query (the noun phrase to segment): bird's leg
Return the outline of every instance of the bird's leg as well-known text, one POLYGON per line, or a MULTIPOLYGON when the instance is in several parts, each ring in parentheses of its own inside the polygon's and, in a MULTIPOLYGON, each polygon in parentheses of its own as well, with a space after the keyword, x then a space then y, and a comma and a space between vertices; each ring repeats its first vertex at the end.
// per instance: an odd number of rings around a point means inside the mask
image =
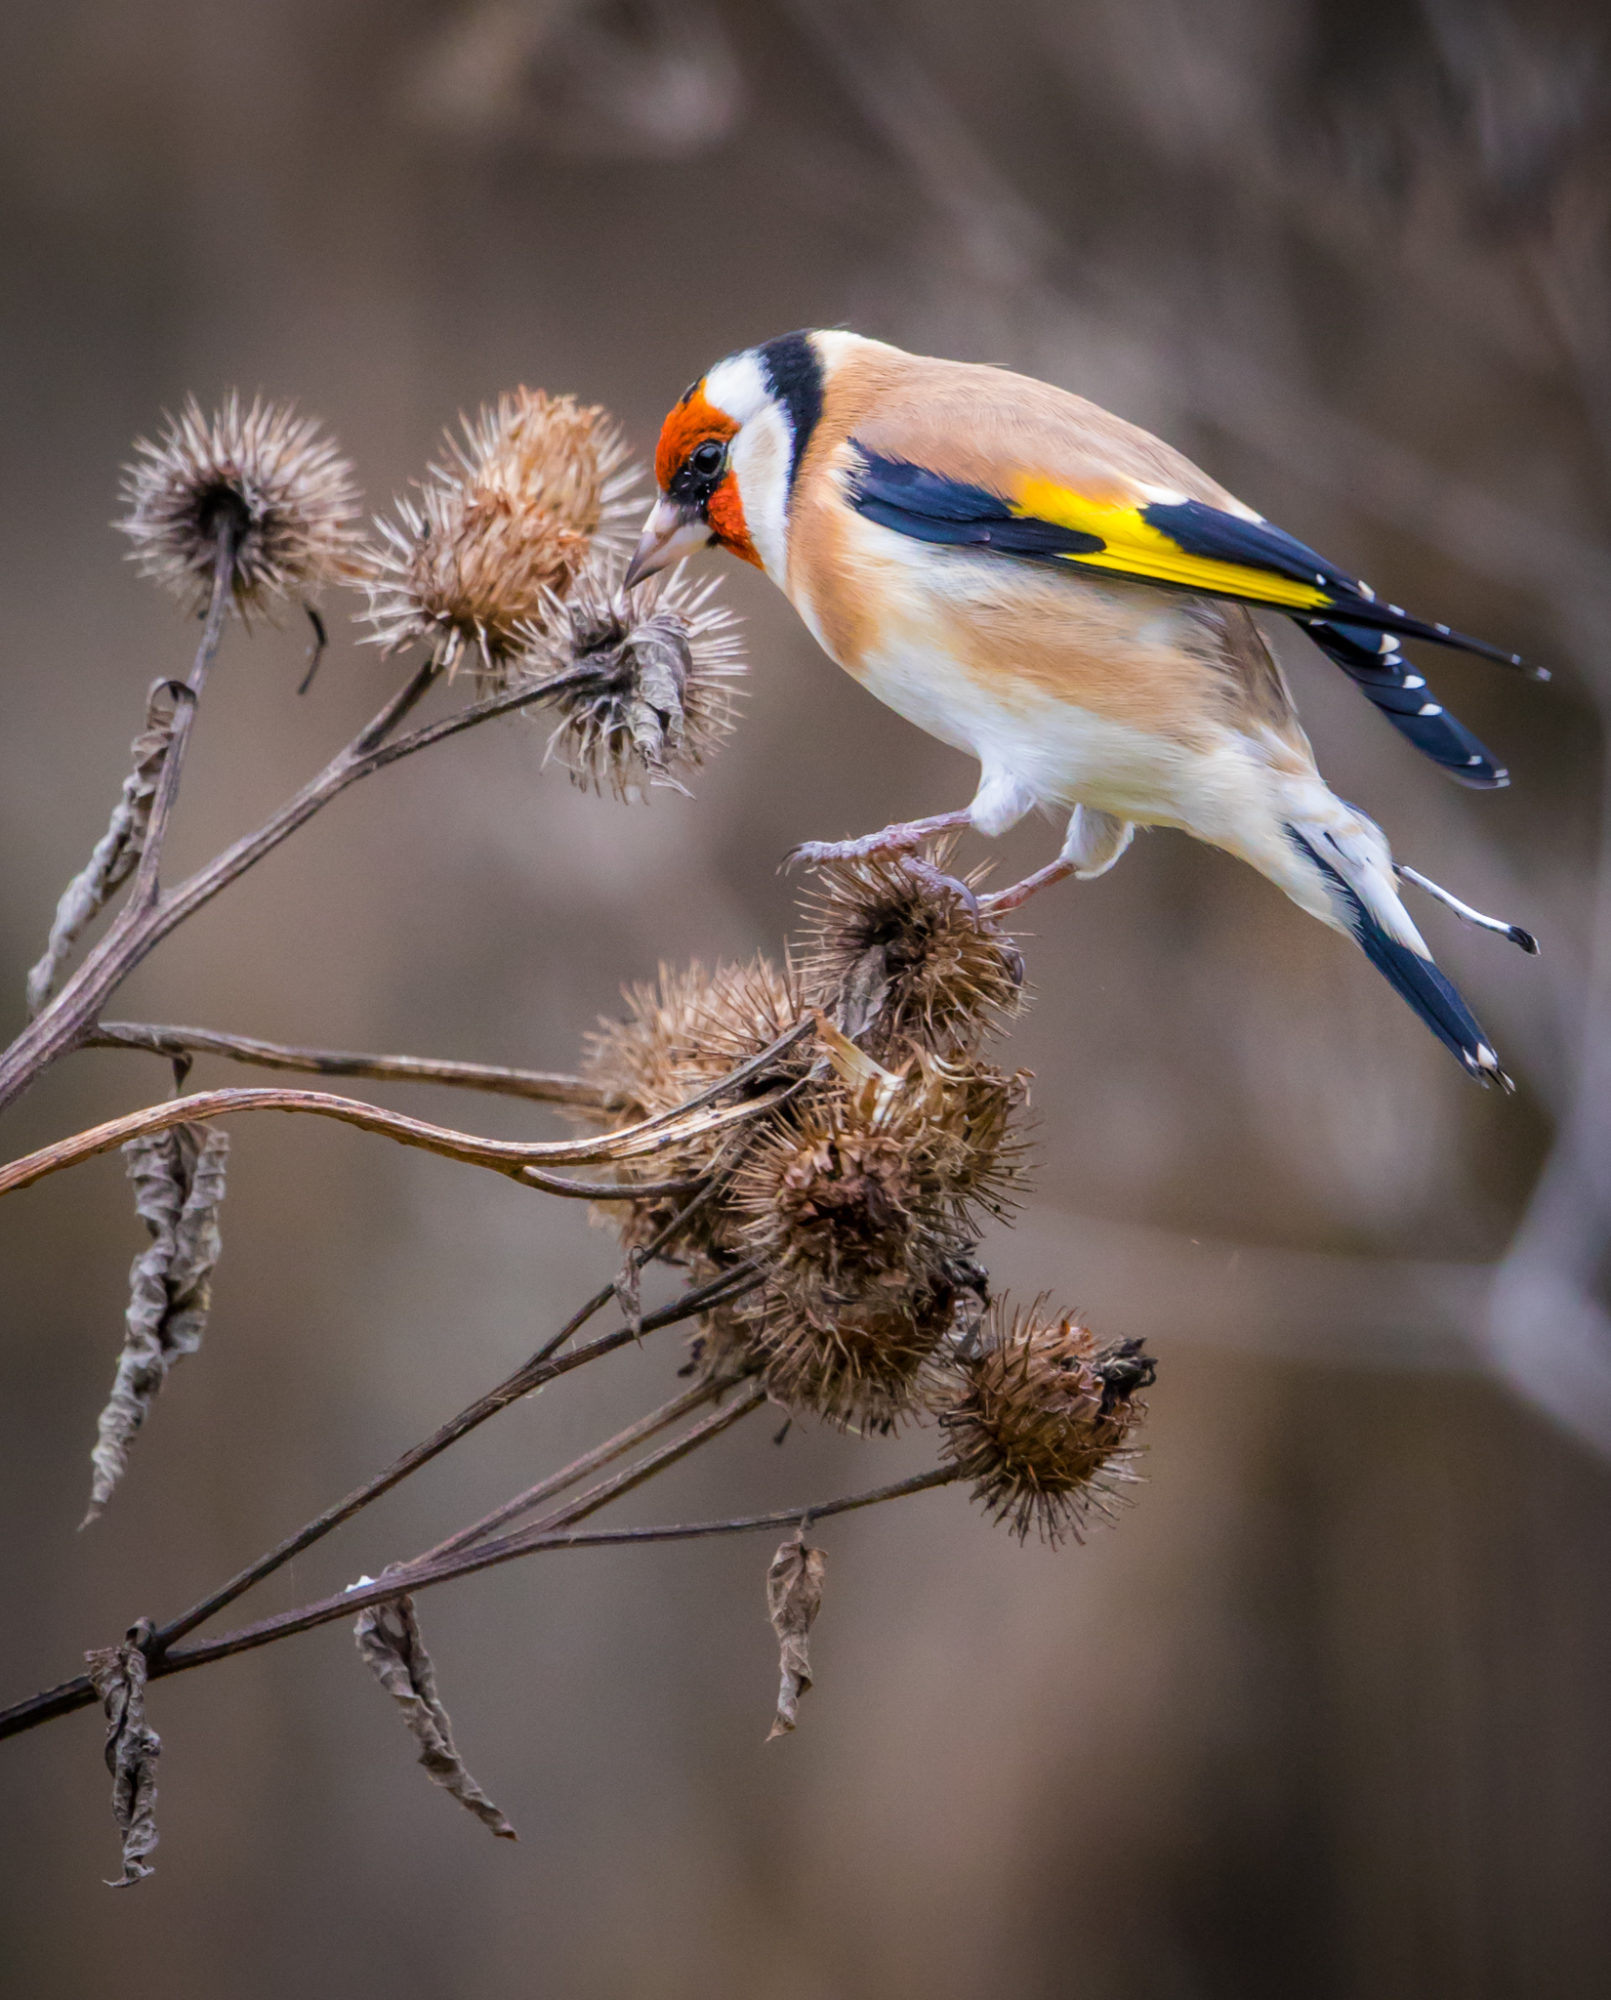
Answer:
POLYGON ((969 826, 972 822, 972 807, 913 821, 894 824, 869 835, 837 842, 807 841, 795 846, 785 859, 785 868, 800 865, 814 866, 829 862, 866 859, 912 853, 933 836, 969 826))
POLYGON ((1060 881, 1077 872, 1075 861, 1061 857, 1007 888, 983 898, 980 906, 984 915, 992 918, 1019 908, 1038 890, 1060 881))
POLYGON ((1080 806, 1074 810, 1062 851, 1056 860, 1007 888, 983 899, 982 910, 992 917, 1018 908, 1040 889, 1074 875, 1088 880, 1109 870, 1125 852, 1134 834, 1134 825, 1111 814, 1080 806))

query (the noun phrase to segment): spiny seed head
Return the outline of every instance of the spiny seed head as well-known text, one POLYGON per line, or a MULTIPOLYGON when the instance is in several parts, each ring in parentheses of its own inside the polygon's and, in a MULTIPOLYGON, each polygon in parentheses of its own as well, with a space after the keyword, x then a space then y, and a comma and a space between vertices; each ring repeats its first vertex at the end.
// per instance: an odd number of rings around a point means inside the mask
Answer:
POLYGON ((293 405, 256 398, 246 407, 234 391, 210 416, 191 395, 157 440, 137 440, 134 460, 124 468, 121 491, 126 510, 114 525, 134 543, 130 555, 141 572, 200 612, 209 604, 221 548, 230 545, 230 591, 242 613, 314 591, 327 582, 349 580, 356 574, 358 499, 352 468, 313 419, 297 416, 293 405))
MULTIPOLYGON (((766 1049, 799 1021, 801 1010, 790 976, 760 955, 749 963, 719 966, 709 974, 697 963, 679 971, 662 965, 657 982, 628 988, 624 1018, 604 1022, 587 1040, 582 1073, 601 1087, 612 1107, 612 1125, 632 1124, 677 1108, 766 1049)), ((701 1178, 715 1173, 741 1141, 729 1130, 718 1130, 636 1161, 617 1163, 612 1172, 623 1183, 701 1178)), ((733 1262, 726 1203, 715 1199, 699 1207, 686 1234, 665 1253, 683 1260, 733 1262)), ((627 1247, 640 1247, 659 1233, 681 1203, 680 1198, 650 1197, 638 1202, 609 1204, 606 1219, 620 1231, 627 1247)), ((798 1044, 748 1087, 758 1092, 802 1072, 811 1057, 798 1044)))
POLYGON ((701 1373, 757 1371, 771 1396, 793 1412, 814 1415, 847 1428, 886 1430, 929 1406, 936 1357, 954 1333, 955 1324, 977 1314, 978 1296, 964 1284, 938 1280, 918 1286, 891 1284, 852 1298, 837 1298, 823 1288, 807 1299, 769 1286, 709 1316, 695 1344, 695 1365, 701 1373))
POLYGON ((1134 1339, 1103 1345, 1071 1315, 1051 1317, 1041 1301, 1010 1316, 998 1304, 976 1344, 956 1358, 948 1405, 941 1413, 945 1457, 973 1482, 973 1493, 994 1519, 1005 1521, 1022 1541, 1034 1528, 1053 1545, 1068 1535, 1080 1540, 1092 1510, 1112 1515, 1116 1482, 1129 1478, 1127 1440, 1146 1411, 1138 1393, 1152 1384, 1156 1366, 1134 1339))
POLYGON ((982 1212, 1000 1213, 1008 1200, 1019 1162, 1009 1126, 1022 1092, 1018 1081, 973 1059, 944 1060, 919 1050, 898 1073, 885 1070, 819 1016, 818 1040, 826 1046, 830 1073, 771 1114, 736 1159, 720 1199, 730 1216, 729 1239, 737 1254, 759 1261, 775 1290, 795 1297, 803 1312, 817 1312, 823 1295, 835 1301, 861 1297, 871 1288, 933 1284, 971 1244, 982 1212))
MULTIPOLYGON (((800 1007, 791 976, 760 954, 748 962, 719 965, 709 972, 696 961, 682 970, 661 964, 657 980, 624 988, 625 1015, 604 1022, 586 1037, 582 1072, 621 1106, 620 1123, 632 1123, 671 1110, 765 1049, 800 1019, 800 1007)), ((793 1050, 780 1060, 798 1069, 808 1058, 793 1050)))
MULTIPOLYGON (((829 862, 817 869, 818 886, 803 899, 806 920, 801 957, 802 979, 809 997, 833 1016, 847 1032, 882 1050, 918 1040, 933 1048, 974 1047, 982 1033, 1015 1014, 1022 1004, 1023 962, 1008 936, 991 919, 974 915, 960 897, 941 888, 897 857, 829 862)), ((929 868, 943 868, 954 843, 947 841, 930 850, 929 868)))
POLYGON ((416 641, 428 642, 450 668, 463 656, 499 684, 524 627, 543 626, 596 545, 618 543, 633 507, 628 497, 639 476, 614 425, 600 407, 521 388, 462 423, 463 439, 447 434, 445 458, 431 466, 415 500, 398 500, 394 518, 377 521, 381 539, 369 549, 369 639, 389 652, 416 641))
POLYGON ((579 675, 543 705, 561 717, 550 738, 549 753, 564 765, 577 785, 624 798, 640 796, 646 783, 683 788, 676 773, 700 765, 724 742, 734 726, 734 681, 745 672, 733 614, 714 601, 716 579, 691 582, 680 572, 650 578, 630 591, 621 588, 623 565, 618 553, 608 552, 579 573, 566 599, 549 594, 541 624, 523 623, 517 630, 518 651, 507 664, 508 681, 579 675))

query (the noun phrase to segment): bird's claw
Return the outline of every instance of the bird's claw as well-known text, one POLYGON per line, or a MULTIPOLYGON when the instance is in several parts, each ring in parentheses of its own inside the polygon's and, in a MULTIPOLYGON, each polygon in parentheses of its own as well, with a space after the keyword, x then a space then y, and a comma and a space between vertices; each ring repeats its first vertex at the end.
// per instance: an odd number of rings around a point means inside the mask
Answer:
POLYGON ((954 897, 975 924, 982 924, 983 918, 980 902, 974 891, 962 880, 945 872, 934 864, 914 854, 908 854, 901 860, 904 870, 933 892, 954 897))
POLYGON ((805 841, 788 850, 782 865, 783 873, 802 866, 814 868, 837 862, 880 858, 908 853, 921 845, 926 835, 916 829, 893 828, 869 835, 838 841, 805 841))

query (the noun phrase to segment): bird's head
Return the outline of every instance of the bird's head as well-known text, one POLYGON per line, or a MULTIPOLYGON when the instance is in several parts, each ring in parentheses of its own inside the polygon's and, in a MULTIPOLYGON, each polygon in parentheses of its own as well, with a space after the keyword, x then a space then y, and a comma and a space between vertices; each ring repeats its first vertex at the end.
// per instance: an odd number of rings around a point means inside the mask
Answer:
POLYGON ((707 545, 721 545, 782 583, 786 573, 786 521, 790 487, 822 408, 826 336, 800 331, 723 359, 688 389, 664 419, 654 466, 660 492, 626 574, 630 585, 707 545))

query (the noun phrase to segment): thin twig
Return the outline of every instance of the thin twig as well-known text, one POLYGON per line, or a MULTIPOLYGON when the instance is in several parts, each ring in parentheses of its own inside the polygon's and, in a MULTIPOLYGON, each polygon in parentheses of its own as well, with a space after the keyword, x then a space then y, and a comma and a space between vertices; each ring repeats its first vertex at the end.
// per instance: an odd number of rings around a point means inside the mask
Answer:
MULTIPOLYGON (((489 1542, 495 1529, 614 1458, 696 1408, 740 1384, 732 1382, 702 1383, 569 1467, 406 1563, 407 1570, 432 1566, 464 1548, 489 1542)), ((550 1533, 583 1520, 616 1498, 631 1491, 766 1401, 766 1391, 758 1385, 745 1385, 742 1398, 624 1471, 596 1484, 521 1531, 530 1534, 550 1533)))
MULTIPOLYGON (((174 1649, 151 1661, 149 1679, 185 1671, 355 1615, 366 1607, 529 1555, 561 1550, 689 1540, 791 1527, 808 1517, 813 1522, 952 1484, 962 1476, 957 1467, 941 1466, 898 1482, 845 1498, 725 1520, 605 1530, 536 1529, 482 1543, 428 1568, 406 1568, 374 1583, 357 1586, 294 1611, 283 1613, 217 1638, 174 1649)), ((85 1676, 0 1713, 0 1738, 93 1702, 94 1692, 85 1676)))
POLYGON ((47 1146, 0 1168, 0 1195, 10 1193, 144 1135, 176 1124, 256 1111, 275 1111, 323 1116, 457 1161, 508 1174, 545 1191, 595 1200, 636 1199, 650 1191, 641 1184, 575 1182, 540 1172, 539 1164, 595 1164, 650 1155, 770 1109, 778 1099, 771 1095, 748 1100, 725 1110, 703 1110, 704 1092, 691 1113, 685 1106, 589 1140, 533 1142, 491 1140, 388 1111, 364 1102, 317 1091, 246 1087, 196 1093, 121 1116, 47 1146))
POLYGON ((239 535, 236 524, 226 517, 220 521, 212 587, 201 640, 175 712, 169 744, 158 779, 141 856, 126 908, 132 914, 143 912, 157 900, 162 849, 178 793, 186 755, 203 687, 218 650, 232 594, 239 535))
POLYGON ((470 706, 392 743, 386 739, 439 678, 438 664, 429 658, 342 751, 255 831, 237 840, 180 884, 141 908, 131 899, 70 980, 0 1056, 0 1110, 16 1098, 47 1066, 84 1041, 110 994, 162 939, 303 825, 349 785, 398 760, 491 718, 547 699, 595 671, 577 669, 470 706))
POLYGON ((434 1561, 486 1537, 542 1504, 693 1412, 719 1394, 722 1384, 704 1381, 640 1419, 425 1552, 416 1562, 434 1561))
MULTIPOLYGON (((150 1678, 187 1670, 354 1614, 371 1604, 426 1589, 524 1556, 558 1550, 687 1540, 795 1526, 804 1518, 816 1521, 952 1484, 964 1475, 955 1466, 942 1466, 858 1495, 725 1520, 607 1530, 533 1529, 476 1545, 428 1568, 408 1566, 375 1583, 358 1586, 295 1611, 284 1613, 231 1633, 172 1651, 150 1667, 150 1678)), ((0 1714, 0 1734, 5 1733, 6 1716, 0 1714)))
MULTIPOLYGON (((160 1652, 329 1533, 496 1414, 539 1387, 624 1346, 639 1337, 626 1326, 559 1357, 554 1351, 614 1299, 614 1285, 599 1289, 540 1349, 501 1383, 477 1399, 369 1481, 346 1496, 175 1619, 153 1631, 151 1650, 160 1652)), ((735 1274, 728 1274, 721 1279, 693 1289, 643 1321, 640 1332, 645 1334, 680 1322, 729 1297, 735 1274)), ((753 1282, 753 1274, 746 1271, 738 1282, 753 1282)))
MULTIPOLYGON (((521 1367, 364 1485, 349 1494, 179 1616, 153 1631, 146 1647, 154 1663, 164 1657, 167 1648, 499 1412, 547 1382, 639 1340, 641 1336, 692 1317, 714 1305, 730 1302, 758 1282, 754 1266, 740 1265, 643 1319, 638 1329, 623 1327, 561 1357, 555 1350, 616 1297, 614 1284, 602 1288, 521 1367)), ((96 1698, 89 1676, 83 1674, 0 1711, 0 1738, 19 1733, 87 1705, 96 1698)))
POLYGON ((106 1021, 85 1038, 84 1047, 147 1051, 168 1058, 187 1053, 215 1055, 253 1066, 323 1075, 444 1085, 607 1113, 617 1106, 612 1094, 580 1077, 527 1069, 402 1055, 373 1054, 293 1046, 192 1027, 106 1021))

